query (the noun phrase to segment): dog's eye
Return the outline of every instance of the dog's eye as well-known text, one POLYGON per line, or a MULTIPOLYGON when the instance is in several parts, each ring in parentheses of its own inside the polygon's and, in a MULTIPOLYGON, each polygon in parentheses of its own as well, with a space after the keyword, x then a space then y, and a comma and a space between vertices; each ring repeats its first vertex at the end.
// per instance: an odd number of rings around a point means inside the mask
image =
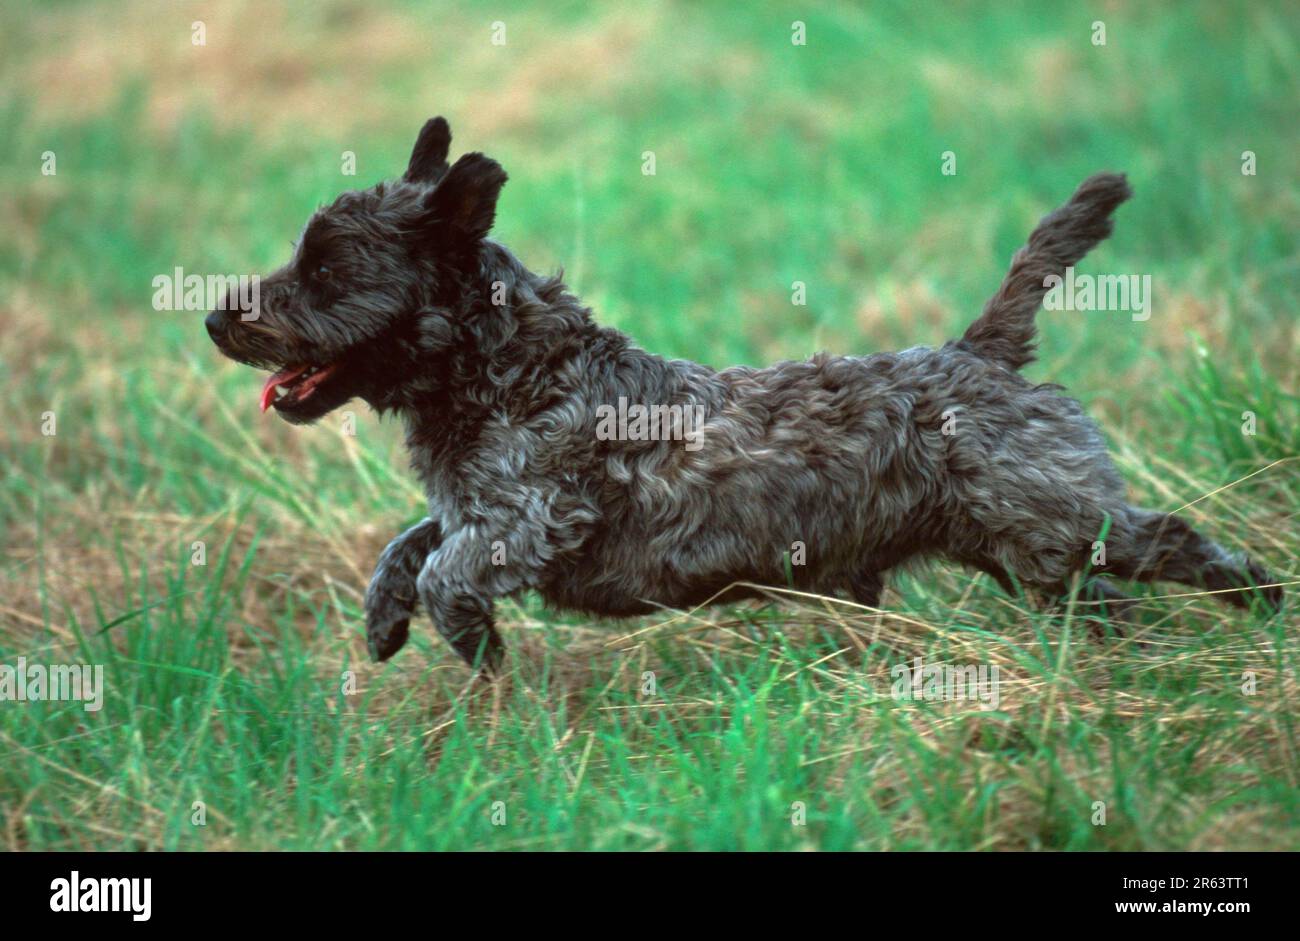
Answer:
POLYGON ((332 271, 327 265, 319 265, 315 271, 314 275, 317 281, 328 282, 332 276, 332 271))

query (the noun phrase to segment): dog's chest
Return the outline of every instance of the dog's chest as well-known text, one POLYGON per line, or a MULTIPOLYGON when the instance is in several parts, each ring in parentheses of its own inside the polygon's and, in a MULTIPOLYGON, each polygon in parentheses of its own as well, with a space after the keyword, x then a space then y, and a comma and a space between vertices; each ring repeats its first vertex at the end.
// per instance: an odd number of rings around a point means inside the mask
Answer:
POLYGON ((520 482, 516 462, 511 455, 496 454, 484 448, 469 445, 456 452, 451 451, 436 455, 413 455, 412 464, 424 488, 429 516, 438 522, 444 534, 452 533, 475 521, 489 516, 503 494, 518 491, 520 482))
POLYGON ((443 533, 451 533, 462 527, 465 523, 467 502, 463 493, 463 489, 458 483, 455 468, 448 466, 426 466, 422 467, 417 465, 416 469, 424 488, 429 518, 438 522, 443 533))

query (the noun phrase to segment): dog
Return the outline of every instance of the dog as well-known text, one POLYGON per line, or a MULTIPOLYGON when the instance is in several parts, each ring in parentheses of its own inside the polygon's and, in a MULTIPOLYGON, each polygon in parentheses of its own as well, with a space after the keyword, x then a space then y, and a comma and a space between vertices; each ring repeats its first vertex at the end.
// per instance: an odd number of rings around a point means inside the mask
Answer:
POLYGON ((354 397, 403 419, 412 466, 427 493, 428 515, 384 549, 364 599, 371 657, 384 661, 404 646, 418 604, 461 659, 489 673, 500 670, 504 646, 493 622, 493 600, 532 588, 552 606, 612 618, 759 596, 763 585, 787 585, 878 608, 886 574, 908 563, 940 556, 986 573, 1005 591, 1055 604, 1072 592, 1122 620, 1132 602, 1109 579, 1183 582, 1235 605, 1277 612, 1283 592, 1260 566, 1220 547, 1171 514, 1130 505, 1097 426, 1059 386, 1029 383, 1018 372, 1035 357, 1035 315, 1051 281, 1111 233, 1113 211, 1132 195, 1125 176, 1102 172, 1083 181, 1068 202, 1041 220, 996 292, 961 338, 940 347, 722 369, 658 357, 596 321, 561 279, 536 275, 489 235, 507 174, 493 158, 470 152, 448 165, 451 130, 440 116, 423 125, 402 178, 342 195, 307 221, 288 264, 261 281, 258 310, 224 303, 205 320, 211 338, 225 356, 269 371, 259 403, 292 423, 313 422, 354 397), (600 434, 600 425, 621 402, 701 418, 692 449, 679 434, 600 434))

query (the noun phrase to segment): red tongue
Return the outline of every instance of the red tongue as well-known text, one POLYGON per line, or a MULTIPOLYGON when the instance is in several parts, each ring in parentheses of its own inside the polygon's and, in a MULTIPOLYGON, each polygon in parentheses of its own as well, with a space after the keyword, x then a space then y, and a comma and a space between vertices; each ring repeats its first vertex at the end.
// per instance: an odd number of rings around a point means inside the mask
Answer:
POLYGON ((268 377, 262 389, 260 397, 260 408, 263 413, 268 410, 274 398, 275 389, 279 386, 289 384, 308 369, 310 365, 303 365, 295 367, 288 367, 268 377))

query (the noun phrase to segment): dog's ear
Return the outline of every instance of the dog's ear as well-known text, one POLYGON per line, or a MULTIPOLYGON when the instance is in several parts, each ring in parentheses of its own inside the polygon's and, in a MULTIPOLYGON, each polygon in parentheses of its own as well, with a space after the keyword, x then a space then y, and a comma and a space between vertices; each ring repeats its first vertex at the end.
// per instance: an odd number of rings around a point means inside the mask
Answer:
POLYGON ((480 153, 468 153, 459 158, 425 200, 426 224, 445 237, 449 235, 463 240, 476 241, 486 236, 493 225, 497 200, 501 189, 507 180, 507 174, 496 161, 480 153))
POLYGON ((427 121, 422 128, 415 143, 403 180, 407 182, 419 182, 436 183, 448 170, 447 157, 451 136, 449 125, 443 117, 437 116, 427 121))

